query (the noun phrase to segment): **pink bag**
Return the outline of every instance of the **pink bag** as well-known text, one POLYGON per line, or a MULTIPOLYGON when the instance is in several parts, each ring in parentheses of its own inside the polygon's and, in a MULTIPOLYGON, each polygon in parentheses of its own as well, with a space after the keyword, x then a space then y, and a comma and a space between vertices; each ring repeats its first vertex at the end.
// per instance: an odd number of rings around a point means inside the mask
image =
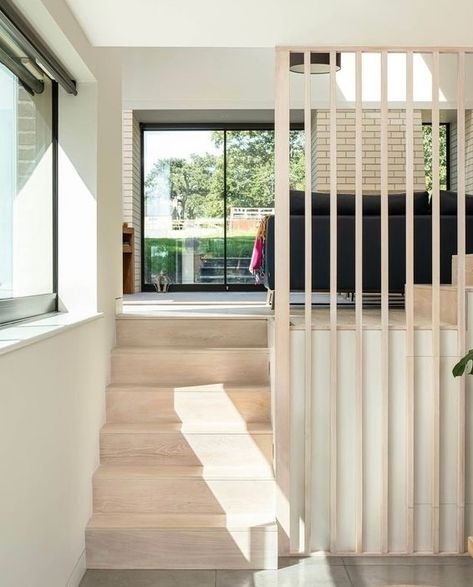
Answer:
POLYGON ((251 273, 255 273, 260 270, 262 266, 263 254, 263 240, 261 237, 257 237, 255 240, 254 246, 250 263, 249 269, 251 273))

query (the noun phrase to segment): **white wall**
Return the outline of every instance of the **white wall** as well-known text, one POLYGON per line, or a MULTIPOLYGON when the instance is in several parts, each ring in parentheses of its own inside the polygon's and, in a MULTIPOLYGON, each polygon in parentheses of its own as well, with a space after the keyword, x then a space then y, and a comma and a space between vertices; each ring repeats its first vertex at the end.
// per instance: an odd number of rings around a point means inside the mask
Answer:
MULTIPOLYGON (((133 110, 204 109, 274 109, 274 84, 275 50, 266 48, 126 48, 121 51, 123 66, 123 78, 122 87, 124 108, 133 110)), ((414 106, 421 109, 430 108, 432 58, 424 54, 416 54, 414 58, 414 106)), ((404 108, 405 94, 406 59, 405 55, 391 54, 388 59, 388 95, 391 108, 404 108)), ((380 93, 380 54, 364 54, 363 59, 363 99, 366 107, 379 107, 380 93)), ((344 53, 342 57, 342 67, 337 76, 337 103, 339 108, 354 107, 355 91, 355 61, 353 53, 344 53)), ((456 95, 456 56, 442 55, 440 59, 440 109, 455 109, 456 95)), ((329 76, 312 76, 312 108, 327 108, 329 101, 329 76)), ((303 75, 292 74, 290 78, 291 108, 303 108, 303 75)), ((466 107, 473 108, 473 55, 466 55, 466 107)))
POLYGON ((77 565, 79 575, 84 568, 84 528, 91 513, 91 477, 98 463, 98 431, 104 419, 104 387, 106 379, 106 363, 104 355, 104 321, 100 319, 19 350, 0 356, 0 497, 0 585, 7 587, 75 587, 69 580, 77 565))
POLYGON ((274 64, 274 51, 270 49, 183 49, 175 48, 153 49, 141 49, 129 48, 122 51, 123 67, 123 104, 125 109, 175 109, 186 108, 191 109, 274 108, 273 82, 274 64))
POLYGON ((97 83, 80 83, 78 96, 73 96, 59 89, 59 123, 60 133, 58 159, 59 165, 59 184, 58 227, 60 246, 58 247, 59 263, 59 293, 62 310, 92 311, 97 308, 97 135, 97 83), (77 116, 79 110, 81 115, 77 116))
POLYGON ((92 49, 62 0, 17 0, 29 20, 43 32, 46 40, 70 69, 78 84, 79 96, 73 97, 60 90, 59 174, 59 294, 62 307, 73 314, 104 312, 102 317, 0 356, 0 586, 12 587, 77 587, 85 568, 84 530, 92 509, 92 474, 98 463, 99 452, 98 441, 100 428, 104 420, 104 393, 108 377, 111 347, 114 343, 116 299, 121 297, 121 93, 120 64, 114 51, 92 49))

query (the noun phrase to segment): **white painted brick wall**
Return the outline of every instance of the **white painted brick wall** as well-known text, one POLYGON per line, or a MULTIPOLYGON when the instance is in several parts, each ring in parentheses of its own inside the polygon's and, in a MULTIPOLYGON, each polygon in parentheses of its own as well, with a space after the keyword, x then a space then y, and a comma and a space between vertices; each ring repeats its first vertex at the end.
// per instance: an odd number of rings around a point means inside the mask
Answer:
MULTIPOLYGON (((473 194, 473 110, 465 110, 465 190, 467 194, 473 194)), ((453 192, 457 190, 457 125, 455 121, 450 124, 450 188, 453 192)))
MULTIPOLYGON (((355 189, 355 110, 337 110, 337 181, 338 191, 353 193, 355 189)), ((312 116, 312 162, 313 190, 325 192, 330 191, 330 114, 328 110, 315 110, 312 116)), ((380 111, 364 109, 363 114, 363 192, 380 193, 380 111)), ((403 110, 390 110, 388 121, 388 188, 390 192, 405 192, 405 114, 403 110)), ((422 120, 420 111, 414 111, 414 190, 420 191, 425 189, 424 165, 422 135, 422 120)))
POLYGON ((457 123, 453 121, 450 125, 450 146, 449 160, 450 180, 450 189, 454 191, 457 189, 457 123))
POLYGON ((465 184, 465 190, 467 194, 473 194, 473 111, 468 109, 465 113, 465 184))
POLYGON ((140 132, 139 123, 132 110, 125 110, 122 114, 122 190, 123 212, 123 222, 127 222, 129 226, 134 228, 135 272, 135 292, 141 291, 141 180, 140 176, 141 170, 141 155, 140 132))

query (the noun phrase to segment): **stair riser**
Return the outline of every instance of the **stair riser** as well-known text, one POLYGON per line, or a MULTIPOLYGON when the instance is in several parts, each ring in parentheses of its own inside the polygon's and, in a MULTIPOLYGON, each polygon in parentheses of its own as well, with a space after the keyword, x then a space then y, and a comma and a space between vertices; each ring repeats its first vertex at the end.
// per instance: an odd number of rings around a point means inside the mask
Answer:
POLYGON ((229 348, 267 347, 267 325, 266 320, 252 319, 247 320, 225 319, 170 319, 166 318, 154 319, 127 319, 117 320, 117 344, 123 346, 137 346, 190 347, 200 348, 204 347, 219 348, 229 348))
MULTIPOLYGON (((457 293, 456 288, 450 289, 441 288, 439 292, 440 304, 440 322, 453 325, 457 323, 457 293)), ((414 315, 432 319, 432 288, 414 287, 414 315)))
POLYGON ((267 383, 268 377, 268 356, 266 350, 210 350, 206 352, 190 351, 152 351, 121 352, 117 349, 112 355, 112 383, 123 384, 153 384, 163 386, 199 385, 216 383, 263 384, 267 383))
POLYGON ((143 433, 138 434, 130 433, 115 434, 111 433, 102 433, 101 438, 101 464, 130 465, 170 465, 227 466, 231 464, 235 466, 265 466, 272 461, 272 434, 196 434, 166 433, 161 434, 143 433))
POLYGON ((270 393, 266 391, 232 392, 186 392, 175 391, 167 392, 124 392, 115 391, 106 393, 107 405, 107 422, 111 423, 176 421, 209 423, 218 422, 268 422, 270 417, 270 393))
MULTIPOLYGON (((465 257, 465 286, 473 286, 473 255, 467 254, 465 257)), ((457 270, 458 260, 458 256, 453 254, 452 259, 452 284, 457 284, 457 276, 458 268, 457 270)))
POLYGON ((271 515, 274 511, 274 482, 270 480, 250 480, 228 479, 223 480, 191 478, 145 479, 95 479, 94 484, 94 511, 102 513, 144 513, 163 514, 170 513, 211 514, 254 513, 271 515))
POLYGON ((89 529, 86 533, 86 549, 87 567, 92 569, 277 569, 277 532, 273 526, 269 529, 263 527, 244 529, 240 531, 231 531, 224 529, 174 529, 170 528, 160 529, 89 529))

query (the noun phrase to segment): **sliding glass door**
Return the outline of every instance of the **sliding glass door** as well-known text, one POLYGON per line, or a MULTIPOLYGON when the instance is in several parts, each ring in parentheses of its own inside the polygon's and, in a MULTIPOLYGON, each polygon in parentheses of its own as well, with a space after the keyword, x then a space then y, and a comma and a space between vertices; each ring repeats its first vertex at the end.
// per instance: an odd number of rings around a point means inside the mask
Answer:
MULTIPOLYGON (((274 133, 272 128, 183 128, 142 125, 143 180, 143 289, 152 289, 155 281, 163 276, 172 283, 173 289, 255 289, 255 281, 248 269, 258 222, 264 215, 273 213, 274 197, 274 133)), ((303 187, 303 131, 293 130, 292 135, 291 164, 291 186, 297 189, 303 187)))
POLYGON ((198 130, 145 130, 143 134, 144 209, 144 285, 151 285, 162 274, 175 285, 224 285, 224 162, 223 135, 222 131, 198 130))

